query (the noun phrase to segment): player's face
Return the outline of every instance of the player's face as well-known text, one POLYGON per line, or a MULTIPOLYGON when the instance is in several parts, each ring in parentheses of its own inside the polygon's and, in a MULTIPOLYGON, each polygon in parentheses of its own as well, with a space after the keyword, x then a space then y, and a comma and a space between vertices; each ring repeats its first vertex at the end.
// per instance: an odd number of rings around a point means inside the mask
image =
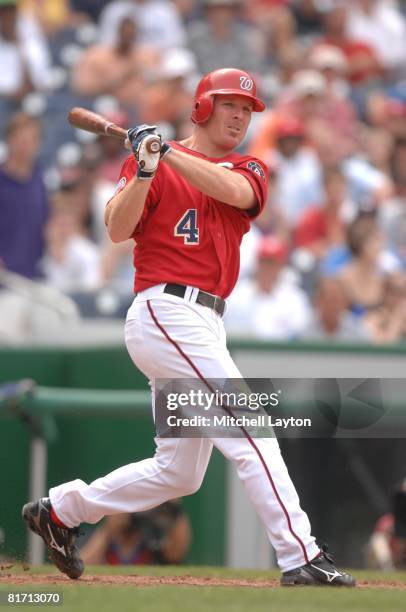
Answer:
POLYGON ((213 112, 206 126, 212 142, 221 148, 230 150, 236 148, 242 141, 246 133, 250 121, 253 108, 253 104, 247 97, 238 95, 220 95, 215 96, 213 112))

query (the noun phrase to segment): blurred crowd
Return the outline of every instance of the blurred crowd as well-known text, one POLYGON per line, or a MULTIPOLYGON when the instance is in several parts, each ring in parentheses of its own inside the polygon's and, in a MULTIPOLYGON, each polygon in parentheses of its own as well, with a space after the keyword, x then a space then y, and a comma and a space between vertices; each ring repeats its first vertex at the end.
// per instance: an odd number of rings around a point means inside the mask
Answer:
POLYGON ((126 152, 118 140, 76 130, 67 123, 67 112, 74 106, 86 106, 124 128, 139 123, 157 124, 164 138, 182 139, 190 134, 193 93, 201 74, 220 67, 236 67, 250 71, 257 79, 260 95, 266 100, 268 111, 254 116, 241 150, 265 160, 269 171, 269 198, 266 209, 242 242, 240 279, 229 301, 225 322, 230 334, 272 340, 298 339, 390 343, 406 340, 406 1, 395 0, 0 0, 0 257, 2 268, 48 285, 74 298, 84 316, 122 316, 131 300, 133 280, 131 243, 112 244, 107 237, 103 219, 104 207, 114 190, 126 152))

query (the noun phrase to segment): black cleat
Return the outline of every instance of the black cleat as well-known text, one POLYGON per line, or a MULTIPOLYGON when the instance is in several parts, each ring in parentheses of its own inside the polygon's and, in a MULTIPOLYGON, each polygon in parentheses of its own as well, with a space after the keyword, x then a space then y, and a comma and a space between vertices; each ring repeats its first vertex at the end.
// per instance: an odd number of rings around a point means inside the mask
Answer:
POLYGON ((75 544, 76 538, 79 534, 79 528, 61 528, 53 523, 50 516, 51 506, 49 498, 41 498, 40 500, 25 504, 22 510, 22 517, 32 531, 42 537, 47 547, 50 557, 59 570, 67 575, 72 579, 76 579, 80 577, 84 570, 84 564, 80 557, 78 548, 75 544))
POLYGON ((354 578, 350 575, 337 569, 331 556, 327 554, 327 547, 323 547, 323 549, 315 559, 300 567, 282 574, 281 581, 281 586, 311 585, 316 586, 324 585, 327 586, 337 586, 354 587, 356 583, 354 578))

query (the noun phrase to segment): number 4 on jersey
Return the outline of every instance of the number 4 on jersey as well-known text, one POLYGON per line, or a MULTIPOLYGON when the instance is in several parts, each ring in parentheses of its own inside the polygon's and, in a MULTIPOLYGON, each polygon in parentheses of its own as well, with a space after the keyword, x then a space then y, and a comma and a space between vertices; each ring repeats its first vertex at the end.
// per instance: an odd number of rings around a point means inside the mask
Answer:
POLYGON ((174 229, 174 236, 182 236, 184 240, 184 244, 199 244, 199 230, 197 226, 197 209, 188 209, 178 222, 174 229))

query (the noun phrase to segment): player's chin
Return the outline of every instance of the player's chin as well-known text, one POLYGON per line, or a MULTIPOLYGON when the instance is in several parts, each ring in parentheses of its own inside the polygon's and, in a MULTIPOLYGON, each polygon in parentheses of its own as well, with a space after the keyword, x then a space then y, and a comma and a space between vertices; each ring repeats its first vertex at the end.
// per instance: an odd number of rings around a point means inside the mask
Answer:
POLYGON ((223 147, 227 149, 233 149, 239 146, 243 138, 243 136, 242 132, 233 131, 229 131, 223 136, 222 141, 223 147))

